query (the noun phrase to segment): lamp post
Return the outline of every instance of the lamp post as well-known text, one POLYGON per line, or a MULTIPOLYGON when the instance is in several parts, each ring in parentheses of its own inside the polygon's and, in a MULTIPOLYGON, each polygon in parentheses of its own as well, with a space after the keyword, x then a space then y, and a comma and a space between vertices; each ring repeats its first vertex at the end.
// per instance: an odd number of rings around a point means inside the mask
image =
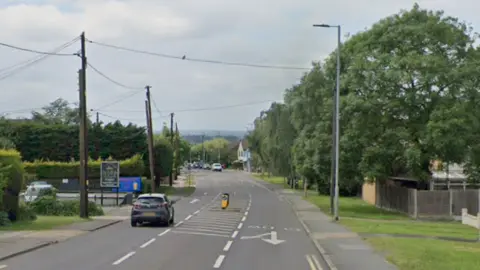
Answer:
POLYGON ((336 78, 336 88, 334 98, 334 135, 333 142, 334 140, 334 163, 333 161, 334 169, 334 180, 335 184, 334 197, 334 219, 337 221, 339 218, 339 189, 338 185, 339 179, 339 122, 340 114, 339 116, 340 84, 340 58, 341 36, 341 25, 315 24, 314 23, 313 27, 332 28, 337 28, 337 35, 338 33, 337 42, 337 55, 336 78))

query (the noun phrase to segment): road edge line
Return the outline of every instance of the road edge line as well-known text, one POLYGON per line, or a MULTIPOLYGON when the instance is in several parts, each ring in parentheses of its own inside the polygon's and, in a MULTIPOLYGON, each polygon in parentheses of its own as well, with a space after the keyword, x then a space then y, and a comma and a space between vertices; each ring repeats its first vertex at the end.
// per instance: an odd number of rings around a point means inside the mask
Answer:
POLYGON ((319 252, 323 259, 327 264, 330 269, 331 270, 338 270, 334 263, 333 262, 329 254, 327 254, 326 250, 314 239, 310 230, 303 220, 300 217, 297 210, 294 205, 286 195, 286 200, 290 205, 297 218, 303 227, 312 242, 319 252))
POLYGON ((1 261, 7 260, 24 254, 29 253, 42 248, 59 243, 59 241, 48 241, 50 242, 43 243, 27 249, 25 249, 21 251, 10 254, 6 256, 1 257, 0 260, 1 261))

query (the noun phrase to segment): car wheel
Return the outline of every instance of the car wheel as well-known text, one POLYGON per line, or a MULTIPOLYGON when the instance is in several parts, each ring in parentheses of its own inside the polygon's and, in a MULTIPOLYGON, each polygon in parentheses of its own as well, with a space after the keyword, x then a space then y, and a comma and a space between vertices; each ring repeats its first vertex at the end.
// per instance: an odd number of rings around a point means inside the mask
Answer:
POLYGON ((137 225, 137 221, 133 220, 131 220, 131 227, 136 227, 137 225))

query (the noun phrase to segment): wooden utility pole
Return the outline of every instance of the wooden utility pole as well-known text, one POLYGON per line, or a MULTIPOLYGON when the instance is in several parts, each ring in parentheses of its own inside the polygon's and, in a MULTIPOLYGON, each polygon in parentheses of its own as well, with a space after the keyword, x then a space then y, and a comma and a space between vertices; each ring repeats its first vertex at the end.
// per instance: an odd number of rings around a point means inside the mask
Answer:
POLYGON ((153 129, 151 109, 151 105, 150 90, 151 86, 146 85, 148 86, 145 87, 146 91, 146 95, 145 106, 146 113, 147 131, 147 138, 149 157, 149 162, 151 182, 151 192, 154 193, 156 189, 155 173, 154 169, 155 163, 154 149, 153 136, 153 129))
POLYGON ((174 179, 177 180, 178 178, 178 170, 177 172, 179 161, 180 163, 180 157, 179 140, 180 140, 179 135, 178 125, 175 121, 175 158, 176 162, 175 163, 176 167, 175 170, 175 174, 174 179))
POLYGON ((85 34, 83 31, 80 38, 81 44, 81 49, 80 53, 81 61, 81 68, 79 71, 79 116, 80 120, 79 137, 79 146, 80 166, 79 170, 80 192, 80 218, 88 218, 89 215, 88 210, 88 161, 87 120, 86 91, 86 71, 87 63, 85 43, 85 34))
MULTIPOLYGON (((174 139, 173 127, 173 123, 174 113, 170 113, 170 140, 172 148, 173 150, 174 143, 173 139, 174 139)), ((172 167, 170 171, 169 178, 169 186, 173 186, 173 165, 175 164, 172 164, 172 167)))

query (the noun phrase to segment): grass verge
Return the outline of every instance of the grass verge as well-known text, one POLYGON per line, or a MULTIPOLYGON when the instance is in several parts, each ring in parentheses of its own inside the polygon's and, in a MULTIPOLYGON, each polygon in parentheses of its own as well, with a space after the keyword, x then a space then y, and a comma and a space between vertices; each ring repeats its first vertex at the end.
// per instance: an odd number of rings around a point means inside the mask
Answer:
POLYGON ((79 217, 75 216, 38 216, 36 220, 32 221, 21 221, 15 222, 8 226, 1 226, 0 230, 5 231, 16 231, 33 230, 31 231, 38 230, 49 230, 58 227, 73 224, 73 223, 89 221, 89 219, 83 219, 79 217))
POLYGON ((160 186, 158 190, 159 193, 163 193, 167 195, 185 196, 189 196, 194 192, 196 188, 194 187, 176 187, 164 186, 160 186))
MULTIPOLYGON (((389 261, 395 264, 402 270, 426 270, 461 269, 474 269, 480 265, 478 254, 480 250, 480 244, 427 239, 396 238, 382 237, 375 237, 366 239, 375 249, 385 255, 389 261)), ((459 222, 423 221, 412 220, 404 214, 387 211, 368 204, 359 198, 340 198, 339 203, 340 223, 354 232, 361 233, 384 234, 407 234, 429 236, 439 236, 472 239, 478 239, 478 230, 472 227, 463 225, 459 222)), ((330 200, 328 196, 313 195, 305 199, 315 204, 325 213, 330 213, 330 200)))
MULTIPOLYGON (((290 188, 290 187, 287 183, 286 179, 284 177, 276 176, 271 176, 269 177, 268 175, 259 173, 252 173, 253 177, 259 180, 261 180, 269 183, 283 186, 285 188, 290 188)), ((301 187, 303 186, 303 181, 301 180, 298 181, 298 186, 301 187)))

